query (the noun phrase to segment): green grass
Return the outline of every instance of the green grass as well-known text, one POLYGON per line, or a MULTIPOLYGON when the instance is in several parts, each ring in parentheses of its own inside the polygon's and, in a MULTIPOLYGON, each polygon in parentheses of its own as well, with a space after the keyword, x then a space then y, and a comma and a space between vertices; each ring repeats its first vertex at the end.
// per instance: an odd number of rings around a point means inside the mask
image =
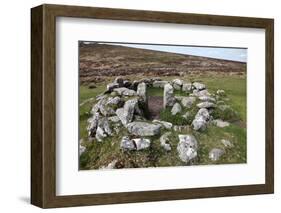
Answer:
MULTIPOLYGON (((192 134, 197 140, 199 144, 198 157, 197 161, 193 163, 202 165, 213 164, 240 163, 245 163, 247 158, 246 153, 246 78, 239 76, 197 76, 174 77, 165 77, 162 79, 169 80, 177 78, 192 81, 199 81, 206 84, 209 91, 213 93, 218 89, 222 89, 226 91, 226 96, 224 100, 225 104, 230 105, 237 113, 235 116, 227 117, 231 113, 215 111, 213 114, 214 117, 222 117, 226 120, 235 120, 239 119, 242 125, 232 124, 228 127, 220 128, 211 125, 203 132, 192 131, 192 128, 180 133, 172 131, 170 141, 172 148, 172 152, 166 152, 160 145, 159 136, 151 138, 152 142, 151 147, 147 150, 124 152, 119 148, 122 136, 128 134, 124 128, 118 135, 106 138, 102 143, 93 141, 93 142, 88 141, 87 130, 86 132, 87 120, 91 115, 90 111, 95 102, 95 98, 91 100, 92 97, 95 97, 103 92, 106 84, 104 83, 97 84, 97 88, 90 89, 86 86, 80 86, 80 103, 84 103, 80 108, 80 139, 83 139, 83 143, 86 147, 86 151, 80 156, 80 169, 96 169, 106 165, 116 159, 118 160, 118 165, 122 167, 130 168, 147 167, 174 166, 181 166, 186 165, 178 157, 176 148, 178 143, 178 134, 192 134), (221 148, 225 149, 226 154, 217 162, 211 162, 208 156, 209 152, 212 148, 221 148), (229 140, 234 144, 234 148, 225 148, 221 142, 221 139, 229 140)), ((181 115, 171 116, 169 108, 161 112, 160 116, 162 120, 165 120, 177 125, 190 125, 192 120, 184 120, 181 115)), ((163 89, 149 88, 148 93, 149 96, 163 96, 163 89)), ((195 107, 189 110, 193 118, 198 109, 195 107)), ((186 94, 175 90, 175 94, 179 96, 185 96, 186 94)), ((188 110, 185 108, 182 114, 188 110)), ((162 130, 161 135, 166 131, 162 130)), ((129 77, 133 81, 133 77, 129 77)))

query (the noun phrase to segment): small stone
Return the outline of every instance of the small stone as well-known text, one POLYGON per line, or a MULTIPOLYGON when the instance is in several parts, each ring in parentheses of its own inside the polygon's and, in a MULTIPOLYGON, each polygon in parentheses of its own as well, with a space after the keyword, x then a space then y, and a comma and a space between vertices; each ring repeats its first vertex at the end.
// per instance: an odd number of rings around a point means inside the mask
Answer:
POLYGON ((197 131, 199 130, 204 131, 206 129, 208 121, 210 118, 210 116, 208 110, 204 108, 203 108, 199 110, 196 115, 192 123, 193 129, 197 131))
POLYGON ((198 90, 202 90, 206 88, 207 87, 203 84, 198 82, 194 82, 193 85, 195 88, 196 89, 198 90))
POLYGON ((136 149, 139 150, 146 149, 150 147, 151 141, 149 139, 139 138, 135 138, 137 139, 132 139, 132 140, 135 144, 136 145, 136 149))
POLYGON ((194 97, 186 97, 182 98, 181 102, 183 106, 187 108, 191 108, 194 103, 196 100, 196 98, 194 97))
POLYGON ((216 94, 220 96, 224 96, 225 95, 225 91, 223 90, 217 90, 216 94))
POLYGON ((96 138, 98 142, 104 141, 103 140, 104 138, 113 134, 113 133, 110 126, 107 118, 105 117, 100 119, 99 118, 98 125, 96 132, 96 138))
POLYGON ((213 124, 217 125, 215 126, 222 128, 227 127, 231 124, 229 122, 221 120, 222 119, 215 119, 214 121, 213 119, 213 124))
POLYGON ((217 100, 215 98, 208 96, 202 96, 198 97, 199 99, 200 100, 206 102, 206 101, 209 102, 214 102, 217 100))
POLYGON ((124 150, 136 150, 136 146, 132 140, 130 140, 128 136, 123 136, 125 137, 122 137, 120 145, 120 148, 124 150))
POLYGON ((171 132, 167 132, 163 134, 160 138, 160 145, 167 151, 171 151, 171 149, 172 149, 170 144, 169 141, 169 137, 171 134, 171 132))
POLYGON ((151 122, 155 123, 159 123, 160 124, 166 129, 170 130, 173 126, 173 124, 169 122, 158 120, 154 120, 151 122))
POLYGON ((126 101, 123 108, 120 108, 116 110, 116 114, 119 118, 124 126, 125 126, 130 122, 133 120, 134 114, 135 109, 137 104, 138 104, 137 99, 131 99, 127 101, 126 101))
POLYGON ((103 166, 98 169, 105 170, 114 169, 116 164, 118 161, 119 160, 114 160, 107 165, 108 166, 103 166))
POLYGON ((226 148, 231 148, 235 146, 228 140, 222 139, 221 142, 226 148))
POLYGON ((95 83, 90 83, 88 86, 89 89, 93 89, 97 87, 95 83))
POLYGON ((117 116, 111 116, 113 117, 108 117, 108 120, 114 123, 116 123, 120 121, 119 117, 117 116))
POLYGON ((183 132, 190 131, 190 126, 188 125, 174 125, 173 128, 174 131, 179 132, 183 132))
POLYGON ((182 91, 185 92, 191 92, 192 88, 192 84, 190 83, 183 83, 182 87, 182 91))
POLYGON ((197 107, 200 108, 215 108, 216 106, 214 103, 206 101, 207 102, 202 102, 197 104, 197 107))
POLYGON ((224 150, 216 148, 212 149, 209 153, 209 158, 213 161, 218 161, 225 152, 224 151, 224 150))
POLYGON ((152 86, 155 88, 165 88, 163 87, 170 82, 167 81, 159 81, 157 80, 153 82, 152 86))
POLYGON ((174 79, 172 82, 173 88, 176 90, 181 90, 183 83, 183 81, 179 79, 174 79))
POLYGON ((80 144, 79 145, 79 155, 81 155, 86 151, 86 147, 80 144))
POLYGON ((117 77, 114 81, 114 83, 118 84, 119 87, 123 87, 125 85, 123 83, 124 81, 122 77, 117 77))
POLYGON ((179 103, 175 103, 171 110, 171 114, 174 115, 179 114, 177 113, 181 113, 182 109, 181 105, 179 103))
POLYGON ((118 94, 122 96, 122 95, 125 96, 135 96, 137 95, 136 91, 123 87, 119 88, 116 88, 112 90, 118 93, 118 94))
POLYGON ((178 135, 179 139, 179 142, 177 146, 178 155, 181 160, 186 163, 187 163, 197 157, 198 144, 194 136, 190 135, 178 135))
POLYGON ((107 90, 108 92, 112 92, 113 90, 114 89, 119 87, 119 84, 117 83, 109 83, 107 86, 107 90))

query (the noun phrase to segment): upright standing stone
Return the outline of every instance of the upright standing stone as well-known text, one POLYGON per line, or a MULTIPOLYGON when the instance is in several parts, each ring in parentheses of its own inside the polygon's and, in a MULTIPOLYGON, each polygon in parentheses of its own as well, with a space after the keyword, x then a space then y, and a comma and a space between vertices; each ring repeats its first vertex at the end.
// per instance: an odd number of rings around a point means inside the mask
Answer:
POLYGON ((168 107, 172 107, 173 106, 175 102, 174 91, 172 86, 170 85, 172 84, 166 84, 164 87, 163 103, 163 105, 164 109, 168 107))
POLYGON ((137 94, 143 101, 146 107, 147 105, 147 88, 146 83, 142 82, 143 83, 138 84, 137 90, 137 94))

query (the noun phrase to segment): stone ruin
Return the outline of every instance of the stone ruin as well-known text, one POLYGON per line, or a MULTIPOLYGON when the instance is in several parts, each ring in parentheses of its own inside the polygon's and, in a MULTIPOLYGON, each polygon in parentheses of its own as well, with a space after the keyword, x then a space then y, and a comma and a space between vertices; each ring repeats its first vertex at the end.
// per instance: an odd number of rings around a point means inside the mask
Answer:
MULTIPOLYGON (((191 128, 195 131, 204 131, 210 125, 215 125, 219 127, 226 127, 230 123, 220 120, 214 120, 211 115, 214 108, 219 107, 223 109, 230 106, 222 104, 220 97, 225 96, 224 90, 217 90, 215 94, 211 94, 203 83, 197 82, 185 82, 179 79, 175 79, 171 81, 166 81, 159 78, 149 78, 131 82, 118 76, 113 82, 108 84, 104 93, 96 97, 97 103, 92 107, 91 112, 92 116, 88 121, 88 126, 87 128, 89 139, 99 142, 103 142, 107 137, 120 134, 125 134, 120 141, 120 149, 127 151, 136 150, 136 151, 149 148, 151 144, 150 136, 159 136, 160 140, 160 144, 168 153, 172 148, 169 142, 169 138, 171 131, 180 132, 191 128), (170 109, 172 115, 180 115, 186 119, 190 117, 189 112, 182 114, 183 109, 190 109, 195 106, 198 110, 190 125, 182 126, 175 125, 169 122, 161 120, 149 120, 149 115, 147 89, 150 87, 163 89, 163 109, 170 109), (174 95, 175 90, 181 91, 187 95, 179 96, 174 95)), ((197 156, 198 144, 194 136, 189 134, 178 134, 178 141, 177 150, 179 158, 186 163, 192 162, 197 156)), ((216 161, 225 153, 222 149, 215 148, 209 152, 210 159, 216 161)), ((232 143, 223 139, 224 143, 232 143)))

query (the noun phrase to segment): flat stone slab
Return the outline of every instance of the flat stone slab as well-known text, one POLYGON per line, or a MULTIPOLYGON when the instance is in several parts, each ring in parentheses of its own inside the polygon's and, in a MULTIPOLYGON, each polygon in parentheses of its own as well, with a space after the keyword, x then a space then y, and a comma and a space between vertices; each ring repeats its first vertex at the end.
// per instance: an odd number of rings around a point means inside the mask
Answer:
POLYGON ((160 124, 153 124, 145 122, 132 122, 127 125, 127 127, 128 131, 132 134, 138 136, 153 136, 158 135, 160 134, 160 130, 161 126, 160 124))

